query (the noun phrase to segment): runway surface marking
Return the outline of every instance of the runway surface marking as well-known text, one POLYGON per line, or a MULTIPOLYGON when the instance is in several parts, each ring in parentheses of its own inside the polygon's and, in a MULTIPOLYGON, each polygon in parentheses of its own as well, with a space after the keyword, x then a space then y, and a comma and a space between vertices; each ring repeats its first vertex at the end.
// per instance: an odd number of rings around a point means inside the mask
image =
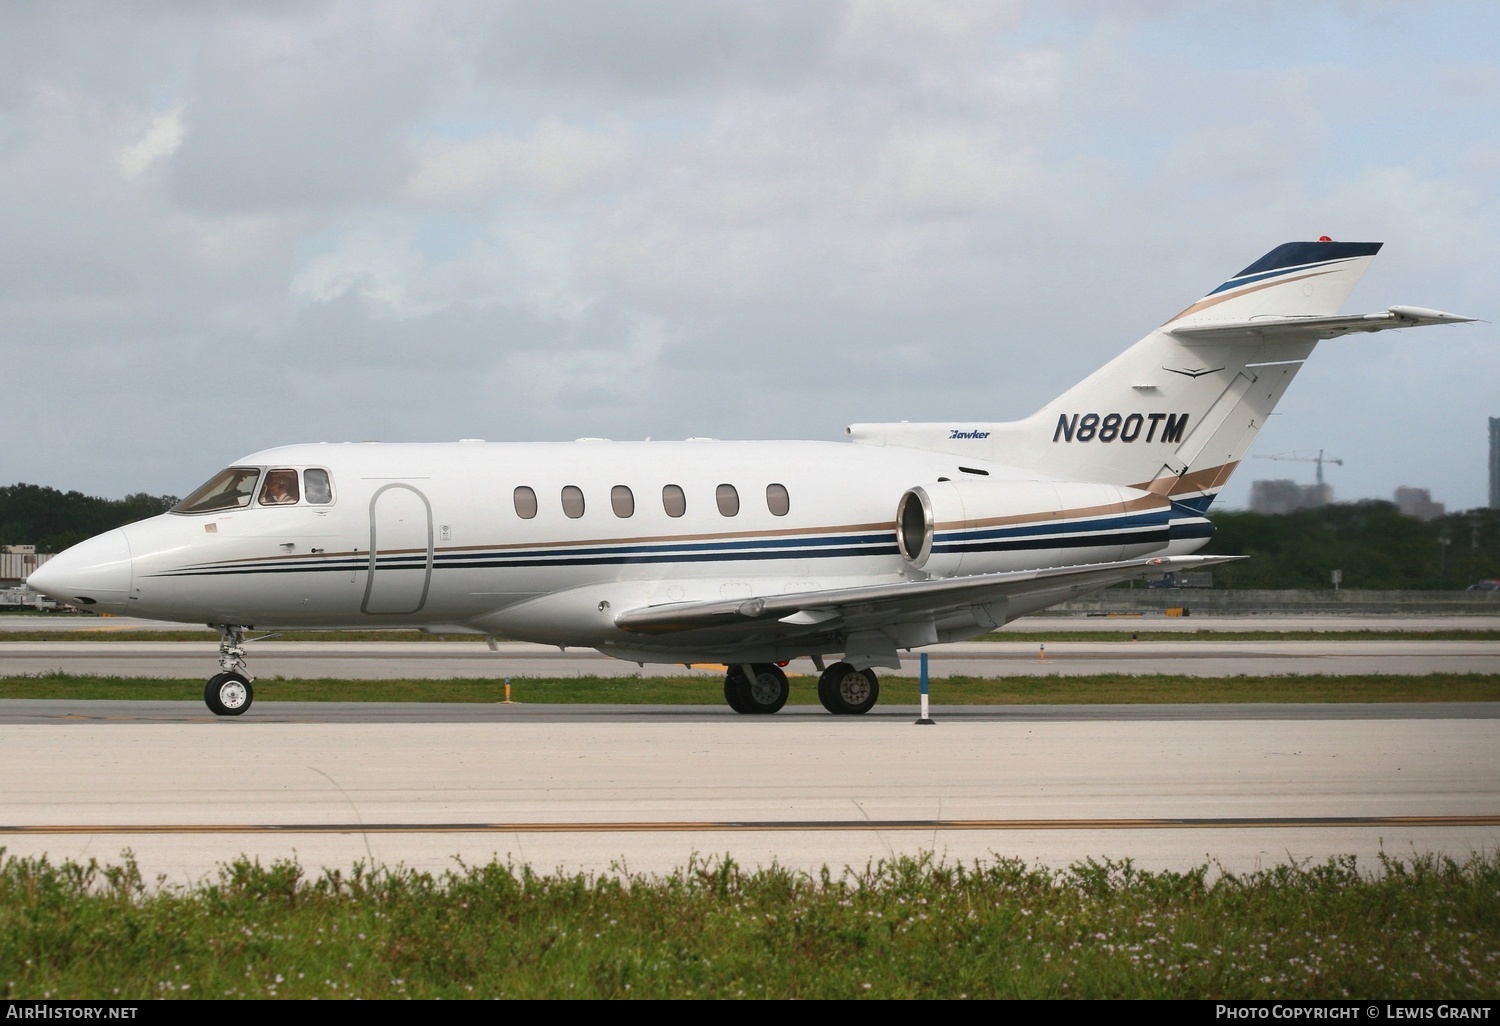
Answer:
POLYGON ((861 831, 943 830, 956 831, 1224 829, 1259 829, 1329 827, 1445 827, 1500 826, 1500 815, 1457 815, 1449 816, 1333 817, 1233 817, 1124 819, 866 820, 794 820, 639 822, 400 823, 227 824, 69 824, 0 826, 0 835, 34 834, 265 834, 274 833, 337 834, 372 833, 671 833, 678 832, 861 831))

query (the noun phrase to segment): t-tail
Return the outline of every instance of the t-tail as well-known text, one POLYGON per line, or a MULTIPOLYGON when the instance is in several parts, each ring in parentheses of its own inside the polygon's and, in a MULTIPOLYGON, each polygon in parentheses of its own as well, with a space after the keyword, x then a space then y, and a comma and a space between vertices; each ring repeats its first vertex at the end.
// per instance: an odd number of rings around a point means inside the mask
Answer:
POLYGON ((1175 503, 1203 513, 1242 459, 1267 418, 1319 340, 1351 333, 1474 319, 1415 307, 1395 306, 1378 313, 1340 317, 1337 312, 1382 245, 1322 241, 1281 244, 1176 315, 1100 369, 1026 419, 999 423, 852 424, 848 432, 855 442, 949 452, 1034 470, 1049 477, 1129 486, 1167 496, 1175 503))

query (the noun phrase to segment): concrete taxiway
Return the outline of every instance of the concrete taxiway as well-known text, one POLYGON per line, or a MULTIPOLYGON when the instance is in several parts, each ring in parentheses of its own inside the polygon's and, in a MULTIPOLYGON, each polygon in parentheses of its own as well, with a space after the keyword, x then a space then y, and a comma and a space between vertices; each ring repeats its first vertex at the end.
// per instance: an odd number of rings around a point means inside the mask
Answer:
MULTIPOLYGON (((1403 674, 1500 672, 1500 641, 1394 640, 1053 642, 979 642, 940 646, 930 650, 930 672, 937 678, 953 675, 994 677, 1045 674, 1171 674, 1212 677, 1246 674, 1403 674)), ((567 650, 526 643, 501 643, 493 653, 481 642, 281 642, 270 640, 251 643, 246 652, 254 675, 295 679, 490 679, 538 677, 722 674, 722 667, 648 663, 644 668, 588 650, 567 650)), ((212 642, 69 642, 0 642, 0 675, 9 676, 54 672, 164 678, 207 678, 217 667, 217 645, 212 642)), ((796 660, 788 672, 813 673, 809 660, 796 660)), ((901 672, 917 673, 917 654, 909 655, 901 672)))
POLYGON ((668 872, 694 857, 729 855, 747 867, 777 863, 811 871, 928 852, 953 861, 1009 856, 1060 867, 1085 858, 1131 858, 1140 868, 1189 868, 1209 861, 1236 873, 1294 860, 1354 853, 1373 868, 1377 856, 1435 852, 1460 858, 1500 846, 1500 718, 1494 706, 1136 707, 1136 719, 1110 709, 937 709, 937 726, 915 726, 911 710, 891 708, 855 720, 795 709, 774 717, 742 717, 715 708, 445 707, 441 715, 365 704, 341 711, 293 703, 256 705, 254 718, 215 720, 191 703, 6 703, 7 712, 27 707, 30 720, 0 724, 0 843, 12 854, 114 860, 131 849, 148 878, 190 883, 241 853, 266 860, 295 856, 308 868, 345 868, 359 859, 440 870, 499 857, 546 870, 668 872))

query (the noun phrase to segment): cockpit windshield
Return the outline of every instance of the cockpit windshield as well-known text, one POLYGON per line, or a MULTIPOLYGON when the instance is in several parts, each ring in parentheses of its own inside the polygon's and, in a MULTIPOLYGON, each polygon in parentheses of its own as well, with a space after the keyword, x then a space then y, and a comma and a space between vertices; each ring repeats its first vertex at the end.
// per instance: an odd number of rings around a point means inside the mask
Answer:
POLYGON ((248 507, 261 473, 257 468, 232 467, 223 470, 172 508, 171 513, 198 513, 248 507))

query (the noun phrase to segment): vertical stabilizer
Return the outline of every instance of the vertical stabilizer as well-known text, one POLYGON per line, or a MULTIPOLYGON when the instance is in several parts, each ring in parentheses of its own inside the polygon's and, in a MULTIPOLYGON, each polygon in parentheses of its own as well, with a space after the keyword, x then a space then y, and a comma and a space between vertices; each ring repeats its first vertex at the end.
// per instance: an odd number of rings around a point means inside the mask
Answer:
POLYGON ((1242 270, 1026 420, 1002 423, 854 425, 849 432, 856 441, 967 454, 1057 477, 1149 489, 1200 511, 1206 508, 1245 453, 1318 339, 1333 334, 1287 329, 1306 319, 1335 315, 1382 244, 1321 241, 1285 243, 1242 270))
POLYGON ((1164 328, 1248 320, 1263 316, 1288 317, 1331 315, 1337 313, 1381 247, 1381 243, 1341 243, 1326 241, 1287 243, 1277 247, 1169 320, 1164 328))

